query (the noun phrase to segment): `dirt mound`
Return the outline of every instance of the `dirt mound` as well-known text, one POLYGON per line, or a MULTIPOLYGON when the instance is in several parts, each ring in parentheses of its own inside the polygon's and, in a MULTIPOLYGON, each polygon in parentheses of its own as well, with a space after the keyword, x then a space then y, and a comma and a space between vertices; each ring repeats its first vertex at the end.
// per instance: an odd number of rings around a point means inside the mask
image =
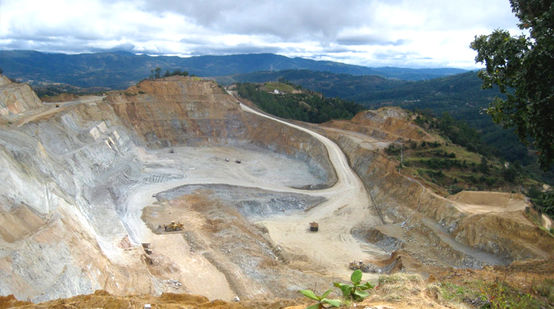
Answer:
MULTIPOLYGON (((322 200, 297 194, 268 192, 251 188, 231 187, 220 185, 207 186, 193 185, 178 188, 158 194, 159 203, 145 208, 142 218, 153 232, 167 238, 176 238, 179 234, 186 243, 178 249, 176 246, 177 240, 173 240, 173 245, 153 238, 151 259, 154 261, 150 267, 151 272, 176 279, 183 283, 185 289, 194 293, 206 293, 216 290, 213 294, 225 299, 232 299, 236 294, 242 299, 250 299, 258 297, 294 297, 298 295, 290 286, 306 286, 312 284, 324 284, 326 276, 319 270, 290 255, 272 242, 264 228, 246 220, 250 217, 260 217, 283 216, 292 212, 302 211, 301 205, 306 208, 318 203, 322 200), (187 269, 187 261, 196 264, 195 273, 201 273, 204 278, 212 273, 210 266, 214 265, 225 277, 216 282, 207 280, 202 285, 191 279, 187 269), (171 220, 185 222, 184 229, 176 233, 165 233, 159 226, 171 220), (187 256, 181 256, 173 266, 167 264, 164 258, 183 251, 187 251, 187 256), (259 204, 257 209, 252 209, 252 203, 259 204), (176 247, 173 252, 167 248, 176 247), (231 294, 224 292, 228 288, 231 294), (204 264, 205 259, 210 263, 204 264)), ((204 280, 200 278, 195 281, 204 280)))
POLYGON ((434 141, 438 138, 432 136, 411 121, 410 115, 405 111, 399 108, 391 107, 384 107, 377 110, 369 110, 358 113, 352 120, 347 121, 334 120, 324 125, 336 128, 365 134, 365 135, 387 141, 402 140, 425 141, 434 141))
POLYGON ((462 191, 448 198, 451 200, 467 204, 487 206, 491 206, 499 208, 503 208, 507 211, 521 210, 528 206, 525 196, 519 193, 494 192, 486 191, 462 191))

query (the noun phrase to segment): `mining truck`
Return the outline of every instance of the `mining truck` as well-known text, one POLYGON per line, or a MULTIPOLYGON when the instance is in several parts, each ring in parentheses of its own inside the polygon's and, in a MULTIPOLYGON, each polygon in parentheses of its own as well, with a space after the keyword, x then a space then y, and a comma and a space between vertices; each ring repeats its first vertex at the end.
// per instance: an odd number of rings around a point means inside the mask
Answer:
POLYGON ((164 230, 167 232, 179 231, 183 230, 184 226, 185 225, 179 222, 172 221, 169 225, 164 225, 164 230))

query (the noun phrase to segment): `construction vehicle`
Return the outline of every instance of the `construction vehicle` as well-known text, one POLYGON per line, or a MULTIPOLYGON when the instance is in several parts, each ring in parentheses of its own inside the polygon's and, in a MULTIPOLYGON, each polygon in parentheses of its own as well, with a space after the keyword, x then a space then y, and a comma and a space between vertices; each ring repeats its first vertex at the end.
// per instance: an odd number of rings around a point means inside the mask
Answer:
POLYGON ((311 232, 317 232, 319 228, 319 226, 317 222, 312 222, 309 224, 309 228, 311 232))
POLYGON ((164 225, 164 231, 166 232, 170 232, 179 231, 183 230, 184 226, 184 224, 179 222, 171 221, 172 222, 168 225, 164 225))

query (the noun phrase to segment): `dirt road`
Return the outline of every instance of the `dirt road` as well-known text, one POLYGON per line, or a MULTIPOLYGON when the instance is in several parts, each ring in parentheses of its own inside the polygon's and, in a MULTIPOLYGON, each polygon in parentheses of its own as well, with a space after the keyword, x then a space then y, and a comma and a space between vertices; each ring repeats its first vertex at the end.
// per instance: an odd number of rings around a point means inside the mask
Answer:
POLYGON ((361 180, 350 167, 342 150, 333 142, 327 138, 306 128, 301 127, 256 111, 241 103, 241 108, 245 111, 289 126, 307 133, 322 142, 327 149, 330 160, 335 169, 338 179, 335 185, 328 189, 302 192, 306 194, 318 195, 326 197, 327 201, 305 213, 289 216, 275 216, 259 222, 267 227, 271 237, 277 244, 298 255, 305 255, 311 263, 318 265, 332 275, 347 278, 351 271, 345 266, 351 261, 369 258, 373 259, 381 257, 385 254, 382 250, 374 246, 360 242, 352 236, 351 231, 359 223, 379 225, 378 216, 372 213, 371 202, 361 180), (313 233, 308 231, 308 224, 313 221, 319 222, 319 232, 313 233))
POLYGON ((104 96, 87 96, 77 100, 60 102, 51 102, 43 103, 46 109, 33 110, 29 114, 23 115, 23 117, 16 122, 17 126, 20 127, 28 123, 36 120, 42 117, 48 116, 59 112, 63 110, 67 107, 72 105, 83 104, 88 104, 100 102, 106 97, 104 96))

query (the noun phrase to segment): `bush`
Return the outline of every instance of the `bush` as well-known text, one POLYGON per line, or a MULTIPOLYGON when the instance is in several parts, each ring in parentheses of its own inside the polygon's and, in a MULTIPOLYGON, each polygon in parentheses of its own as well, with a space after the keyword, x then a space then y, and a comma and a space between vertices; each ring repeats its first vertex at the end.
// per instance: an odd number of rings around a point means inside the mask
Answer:
POLYGON ((339 288, 342 292, 345 299, 355 300, 356 301, 360 301, 364 299, 369 296, 369 293, 365 291, 374 287, 368 282, 361 284, 362 276, 362 271, 358 269, 353 272, 351 276, 351 284, 345 284, 337 282, 334 283, 334 286, 339 288))

